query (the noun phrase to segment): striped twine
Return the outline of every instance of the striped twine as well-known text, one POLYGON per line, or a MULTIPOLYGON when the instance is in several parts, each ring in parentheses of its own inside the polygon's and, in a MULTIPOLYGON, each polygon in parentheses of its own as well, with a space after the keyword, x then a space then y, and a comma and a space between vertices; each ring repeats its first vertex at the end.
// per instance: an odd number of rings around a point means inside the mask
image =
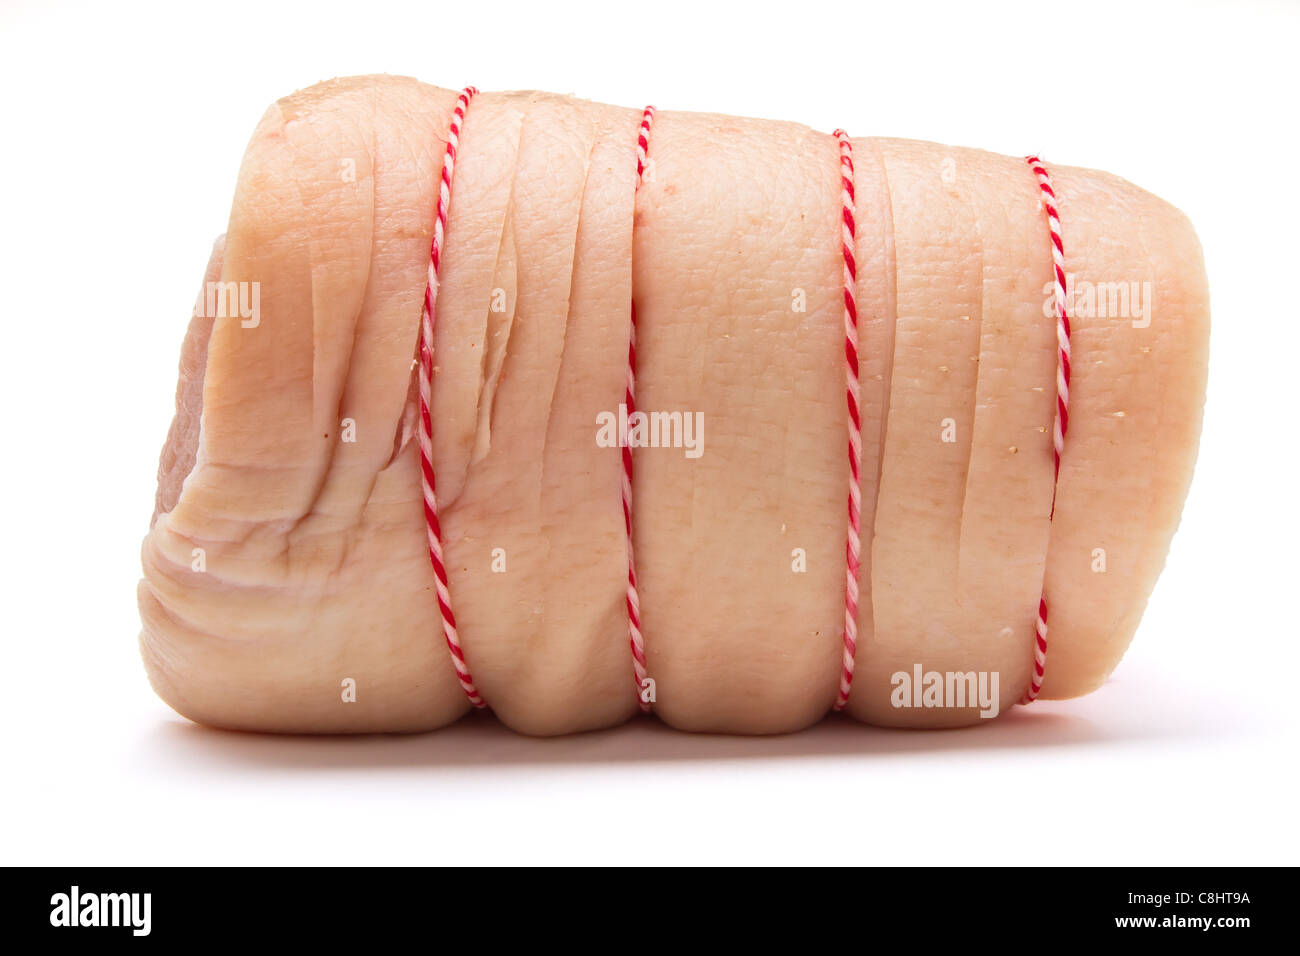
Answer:
POLYGON ((486 706, 475 685, 460 641, 451 605, 435 491, 435 478, 432 459, 432 427, 430 410, 433 364, 432 357, 435 310, 442 250, 445 237, 452 182, 461 129, 469 103, 478 91, 468 86, 459 94, 449 127, 440 184, 421 320, 419 347, 419 397, 420 415, 419 446, 428 549, 436 580, 437 599, 441 614, 445 639, 460 684, 471 704, 478 709, 486 706))
POLYGON ((839 142, 841 177, 843 283, 846 393, 849 473, 848 524, 846 547, 846 579, 842 669, 834 711, 843 710, 847 703, 854 677, 859 593, 861 496, 860 473, 862 456, 858 343, 858 319, 856 303, 856 274, 855 241, 856 227, 854 173, 851 140, 845 132, 837 129, 833 134, 839 142))
MULTIPOLYGON (((633 457, 630 445, 624 436, 621 442, 623 468, 621 488, 627 547, 627 565, 628 569, 626 598, 629 636, 638 704, 642 713, 649 713, 652 705, 642 696, 648 687, 648 673, 640 620, 640 609, 634 555, 632 513, 633 457)), ((635 409, 636 342, 637 322, 635 296, 631 297, 625 402, 629 422, 635 409)), ((655 113, 654 106, 645 106, 637 137, 637 176, 636 191, 640 189, 647 166, 648 141, 655 113)))
MULTIPOLYGON (((1054 486, 1051 513, 1053 518, 1065 435, 1068 430, 1069 387, 1071 372, 1071 328, 1067 309, 1064 255, 1057 201, 1048 171, 1038 157, 1031 155, 1025 158, 1037 179, 1041 193, 1040 200, 1046 212, 1051 240, 1055 283, 1054 295, 1057 318, 1058 363, 1057 370, 1057 398, 1053 437, 1054 465, 1054 486)), ((1036 700, 1041 690, 1045 673, 1048 627, 1048 608, 1045 592, 1040 598, 1035 630, 1034 661, 1029 685, 1021 701, 1026 704, 1036 700)))

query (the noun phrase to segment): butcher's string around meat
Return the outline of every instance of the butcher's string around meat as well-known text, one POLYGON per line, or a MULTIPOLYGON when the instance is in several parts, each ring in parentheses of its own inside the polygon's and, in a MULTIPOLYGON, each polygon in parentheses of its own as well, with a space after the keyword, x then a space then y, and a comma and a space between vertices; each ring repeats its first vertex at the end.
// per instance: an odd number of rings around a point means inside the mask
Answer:
MULTIPOLYGON (((1057 199, 1047 170, 1037 155, 1029 155, 1025 160, 1037 178, 1041 193, 1040 199, 1048 220, 1054 273, 1054 301, 1057 324, 1057 397, 1053 430, 1054 484, 1051 513, 1054 517, 1064 439, 1068 428, 1068 408, 1071 367, 1071 329, 1067 311, 1065 266, 1057 199)), ((1041 690, 1046 667, 1048 606, 1045 587, 1040 599, 1035 627, 1033 666, 1029 683, 1021 702, 1029 703, 1036 699, 1041 690)))
MULTIPOLYGON (((625 524, 628 569, 626 602, 634 681, 639 708, 648 714, 653 696, 653 685, 649 680, 640 623, 640 612, 634 559, 632 514, 633 494, 633 457, 630 441, 622 443, 622 505, 625 524)), ((630 318, 625 399, 629 421, 635 410, 636 338, 636 316, 635 293, 634 288, 630 297, 630 318)), ((637 180, 635 189, 639 191, 647 170, 649 138, 655 110, 653 106, 645 106, 637 136, 637 180)))
MULTIPOLYGON (((456 627, 444 558, 432 458, 431 388, 433 367, 432 354, 440 265, 461 130, 470 102, 478 91, 469 86, 460 92, 450 121, 439 187, 419 339, 419 450, 428 548, 447 647, 460 685, 474 708, 487 706, 473 680, 456 627)), ((843 265, 846 397, 849 474, 845 607, 842 668, 834 710, 844 709, 852 688, 856 657, 861 500, 861 431, 855 241, 856 235, 855 180, 851 138, 838 128, 833 134, 839 146, 841 182, 841 246, 843 265)), ((1057 199, 1046 167, 1036 155, 1025 159, 1037 179, 1049 228, 1054 274, 1054 300, 1057 323, 1057 396, 1053 436, 1054 476, 1052 515, 1068 423, 1071 331, 1066 302, 1066 276, 1057 199)), ((628 567, 626 601, 635 690, 640 710, 649 713, 652 697, 642 632, 634 555, 632 514, 634 466, 630 442, 622 441, 621 495, 626 537, 628 567)), ((1045 585, 1036 616, 1032 674, 1021 703, 1031 703, 1041 692, 1046 665, 1048 608, 1045 585)), ((625 401, 629 418, 635 409, 636 343, 636 308, 634 293, 630 300, 625 401)), ((645 179, 654 107, 645 107, 637 134, 637 191, 645 179)))
POLYGON ((834 710, 840 711, 847 705, 854 675, 856 651, 858 603, 858 579, 860 564, 860 526, 861 506, 860 473, 862 457, 858 344, 859 339, 856 300, 856 262, 855 247, 856 225, 854 171, 851 140, 843 130, 837 129, 833 134, 839 143, 841 171, 842 237, 843 281, 848 461, 849 465, 848 522, 846 542, 846 579, 842 669, 834 710))
POLYGON ((460 642, 451 605, 447 572, 444 563, 441 530, 438 515, 432 454, 431 398, 433 333, 436 317, 436 303, 442 249, 445 237, 452 182, 461 129, 470 101, 479 91, 468 86, 459 94, 449 127, 438 194, 426 289, 423 302, 419 346, 419 389, 420 417, 419 440, 424 508, 426 518, 428 551, 436 580, 437 599, 442 618, 445 639, 460 685, 475 708, 484 708, 486 704, 476 688, 460 642))

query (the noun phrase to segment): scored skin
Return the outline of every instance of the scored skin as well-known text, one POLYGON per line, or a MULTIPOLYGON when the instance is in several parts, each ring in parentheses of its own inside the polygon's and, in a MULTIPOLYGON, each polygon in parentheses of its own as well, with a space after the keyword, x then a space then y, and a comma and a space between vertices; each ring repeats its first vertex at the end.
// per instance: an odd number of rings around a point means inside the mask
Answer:
POLYGON ((641 189, 634 252, 639 323, 639 404, 643 409, 700 411, 704 416, 704 454, 691 461, 676 449, 637 449, 635 487, 638 576, 649 675, 657 682, 656 715, 673 727, 694 731, 771 733, 797 730, 821 718, 835 697, 841 643, 846 483, 841 275, 838 148, 834 140, 793 124, 701 114, 663 113, 656 117, 650 148, 657 177, 641 189), (795 548, 806 552, 807 573, 792 571, 795 548))
POLYGON ((859 648, 864 668, 853 713, 876 724, 951 726, 978 720, 977 708, 895 709, 890 702, 891 675, 919 664, 927 671, 996 671, 999 676, 999 711, 1009 708, 1022 694, 1031 663, 1030 639, 1046 549, 1051 490, 1050 430, 1055 362, 1053 325, 1042 319, 1039 275, 1050 276, 1050 250, 1037 198, 1024 161, 921 143, 890 142, 883 145, 898 211, 899 318, 884 477, 879 501, 874 556, 877 628, 873 642, 859 648), (950 442, 943 442, 945 419, 951 419, 950 442))
MULTIPOLYGON (((617 450, 594 448, 594 410, 615 410, 622 394, 630 247, 639 307, 640 407, 705 412, 705 456, 688 462, 679 449, 638 449, 635 500, 643 618, 658 715, 681 729, 771 732, 807 726, 830 708, 837 680, 842 616, 845 485, 837 150, 833 139, 795 125, 660 112, 650 143, 657 176, 637 196, 636 237, 629 232, 639 112, 533 94, 481 94, 471 106, 456 172, 435 344, 434 445, 453 603, 470 666, 489 703, 516 730, 549 734, 615 723, 635 711, 625 617, 617 450), (492 547, 506 548, 508 573, 490 573, 492 547), (790 571, 793 547, 807 549, 808 573, 790 571), (506 289, 507 314, 490 312, 493 289, 506 289), (791 309, 794 288, 807 291, 807 313, 791 309)), ((167 702, 199 722, 263 731, 420 730, 444 725, 469 710, 443 645, 424 538, 409 389, 435 192, 454 93, 395 78, 361 78, 318 85, 276 104, 258 128, 242 168, 221 276, 262 282, 262 326, 252 331, 219 319, 210 339, 199 464, 181 494, 172 475, 159 482, 163 513, 146 540, 142 646, 152 681, 167 702), (337 442, 342 417, 356 419, 356 443, 337 442), (357 703, 340 703, 342 678, 357 680, 357 703), (193 547, 206 548, 207 572, 190 571, 193 547), (340 159, 355 159, 356 182, 340 182, 340 159)), ((1207 306, 1194 233, 1176 210, 1110 176, 1055 167, 1071 271, 1100 281, 1152 267, 1171 308, 1140 374, 1111 379, 1107 363, 1076 375, 1086 392, 1122 397, 1146 447, 1108 445, 1115 419, 1076 411, 1066 452, 1082 430, 1069 505, 1064 488, 1051 544, 1054 563, 1104 526, 1116 551, 1101 602, 1091 576, 1059 575, 1045 694, 1063 696, 1091 688, 1117 661, 1161 564, 1190 474, 1203 392, 1207 306), (1150 469, 1161 501, 1102 499, 1133 467, 1150 469), (1118 195, 1125 222, 1144 220, 1143 243, 1109 243, 1118 195), (1132 417, 1139 406, 1161 417, 1158 430, 1132 417)), ((914 144, 858 139, 858 256, 864 356, 863 595, 870 595, 870 512, 882 422, 892 363, 893 229, 900 179, 922 162, 914 144)), ((1024 205, 973 216, 982 248, 1025 248, 1025 261, 982 272, 971 294, 976 315, 1014 293, 1016 267, 1033 276, 1034 310, 1051 275, 1042 219, 1036 236, 989 236, 1023 230, 1024 205)), ((863 600, 858 675, 849 711, 872 722, 921 724, 920 711, 890 711, 872 687, 885 675, 863 600)), ((974 184, 980 213, 989 193, 1015 186, 1014 159, 955 149, 958 185, 974 184)), ((1029 634, 1007 641, 1024 649, 979 665, 1028 673, 1029 634)), ((994 471, 956 505, 995 504, 994 471)), ((979 392, 970 462, 998 460, 981 441, 979 392)), ((977 592, 997 590, 962 560, 963 580, 977 592)), ((899 661, 938 666, 941 659, 900 652, 899 661)))
POLYGON ((932 671, 995 669, 984 664, 987 644, 964 626, 957 585, 958 541, 972 440, 979 345, 982 263, 977 208, 961 190, 949 187, 939 174, 951 150, 934 144, 884 142, 881 149, 889 179, 894 217, 897 311, 890 397, 871 560, 875 623, 874 640, 862 653, 872 663, 871 678, 856 688, 884 719, 906 723, 953 722, 967 715, 953 711, 890 708, 888 675, 898 670, 910 674, 915 662, 932 671))
POLYGON ((956 591, 964 612, 963 629, 976 638, 975 660, 1000 674, 1000 710, 1006 710, 1022 697, 1031 675, 1034 627, 1046 560, 1053 490, 1052 437, 1057 359, 1055 322, 1043 314, 1044 302, 1051 299, 1042 289, 1052 276, 1051 239, 1032 172, 1022 158, 985 156, 985 162, 953 165, 952 187, 970 194, 979 214, 982 269, 981 314, 973 436, 959 535, 956 591))
MULTIPOLYGON (((434 351, 443 367, 459 360, 445 344, 466 338, 457 327, 460 282, 453 250, 472 228, 478 184, 458 177, 496 144, 482 133, 499 110, 522 114, 508 222, 502 231, 501 258, 514 258, 508 269, 515 282, 501 287, 512 321, 493 338, 491 365, 501 368, 494 393, 480 401, 475 454, 459 497, 442 499, 452 601, 476 685, 501 719, 510 727, 533 734, 557 734, 611 725, 635 712, 624 603, 625 541, 620 510, 617 449, 599 447, 595 440, 596 415, 622 400, 629 308, 636 123, 632 112, 544 94, 503 97, 488 94, 473 101, 453 191, 446 278, 434 351)), ((480 315, 489 297, 473 289, 463 312, 480 315)), ((482 187, 503 190, 500 181, 482 187)))

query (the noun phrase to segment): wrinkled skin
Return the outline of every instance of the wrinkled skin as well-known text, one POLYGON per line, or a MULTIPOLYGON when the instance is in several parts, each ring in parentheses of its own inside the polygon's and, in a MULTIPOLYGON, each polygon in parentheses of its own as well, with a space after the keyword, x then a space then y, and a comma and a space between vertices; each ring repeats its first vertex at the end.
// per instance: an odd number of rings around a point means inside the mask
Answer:
MULTIPOLYGON (((481 94, 470 107, 456 169, 435 334, 434 451, 453 605, 476 684, 502 721, 523 733, 552 734, 609 726, 637 712, 627 632, 619 450, 596 444, 596 415, 622 402, 631 292, 638 302, 639 407, 704 413, 703 455, 662 447, 636 450, 635 534, 643 628, 659 718, 684 731, 792 732, 820 720, 834 701, 841 663, 847 482, 837 143, 829 136, 789 123, 661 111, 651 136, 652 179, 635 191, 635 138, 641 112, 537 93, 481 94)), ((1207 368, 1208 297, 1198 241, 1183 214, 1111 175, 1053 165, 1070 271, 1079 283, 1151 281, 1155 308, 1146 328, 1123 316, 1076 317, 1070 428, 1054 511, 1051 436, 1056 366, 1054 321, 1043 313, 1052 259, 1036 182, 1022 159, 915 142, 856 139, 863 422, 863 554, 857 674, 848 712, 876 725, 939 726, 978 722, 978 710, 894 708, 889 675, 903 669, 998 671, 1002 711, 1015 704, 1029 679, 1034 613, 1045 580, 1052 611, 1045 697, 1079 696, 1105 680, 1131 639, 1174 534, 1195 456, 1207 368)), ((469 710, 444 647, 422 521, 412 370, 451 92, 395 77, 326 82, 280 101, 265 114, 246 152, 224 241, 215 247, 207 281, 260 282, 260 323, 195 317, 184 345, 175 422, 160 467, 157 515, 143 547, 141 650, 154 687, 181 714, 213 726, 284 732, 416 731, 444 726, 469 710), (356 681, 356 702, 341 701, 343 679, 356 681)))

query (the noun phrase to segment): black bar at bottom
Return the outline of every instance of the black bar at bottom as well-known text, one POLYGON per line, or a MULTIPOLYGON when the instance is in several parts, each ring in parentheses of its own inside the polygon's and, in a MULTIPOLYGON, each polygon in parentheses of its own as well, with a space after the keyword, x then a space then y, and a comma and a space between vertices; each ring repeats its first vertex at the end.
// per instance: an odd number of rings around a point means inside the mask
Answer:
POLYGON ((854 869, 765 873, 745 870, 722 876, 683 869, 614 870, 593 876, 577 868, 566 872, 393 869, 32 868, 8 870, 3 922, 10 935, 35 936, 48 943, 106 944, 283 942, 336 947, 341 943, 383 944, 423 940, 436 949, 457 945, 480 947, 518 935, 529 948, 543 942, 578 943, 655 950, 713 943, 729 950, 759 935, 765 950, 783 948, 777 933, 788 927, 796 950, 873 948, 873 942, 914 940, 923 949, 947 942, 1038 949, 1098 939, 1235 945, 1264 929, 1270 939, 1293 937, 1293 920, 1284 912, 1295 881, 1292 869, 1169 868, 1165 869, 854 869))

